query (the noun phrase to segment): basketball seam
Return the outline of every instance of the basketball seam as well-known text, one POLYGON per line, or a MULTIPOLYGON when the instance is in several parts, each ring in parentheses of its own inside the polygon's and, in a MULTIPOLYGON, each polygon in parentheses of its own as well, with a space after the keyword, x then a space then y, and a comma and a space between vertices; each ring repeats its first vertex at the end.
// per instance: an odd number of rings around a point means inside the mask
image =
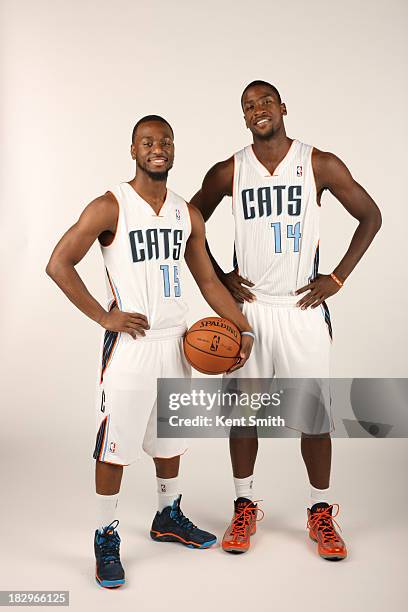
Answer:
MULTIPOLYGON (((222 332, 214 332, 214 334, 219 335, 221 335, 231 340, 240 347, 240 343, 237 341, 232 337, 222 332)), ((189 330, 186 337, 190 334, 196 333, 204 331, 211 331, 209 330, 189 330)))
POLYGON ((185 339, 185 343, 187 344, 194 349, 198 351, 202 352, 207 355, 213 355, 219 358, 232 359, 236 359, 240 356, 239 355, 233 356, 226 356, 218 355, 214 353, 209 353, 206 351, 195 346, 190 343, 189 343, 187 339, 185 339))
POLYGON ((223 374, 227 371, 223 371, 219 373, 205 370, 201 368, 199 368, 189 360, 189 359, 186 354, 186 358, 190 365, 199 372, 214 376, 217 375, 223 374))

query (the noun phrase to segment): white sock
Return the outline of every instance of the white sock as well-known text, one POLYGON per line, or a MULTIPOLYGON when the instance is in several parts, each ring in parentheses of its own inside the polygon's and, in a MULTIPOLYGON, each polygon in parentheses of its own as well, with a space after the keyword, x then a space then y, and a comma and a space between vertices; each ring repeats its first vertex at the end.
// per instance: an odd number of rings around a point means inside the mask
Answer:
POLYGON ((311 503, 310 507, 315 504, 319 502, 324 502, 329 503, 328 498, 329 500, 330 488, 330 487, 326 489, 318 489, 311 485, 311 503))
POLYGON ((97 511, 97 525, 100 530, 107 526, 117 519, 117 509, 119 493, 112 495, 103 495, 96 493, 97 511))
POLYGON ((158 508, 158 511, 161 512, 164 508, 168 506, 172 506, 173 503, 177 498, 179 494, 178 486, 178 477, 167 479, 157 477, 158 508))
POLYGON ((255 476, 251 475, 245 478, 233 478, 235 486, 236 498, 241 497, 247 498, 252 501, 254 496, 253 491, 253 487, 254 477, 255 476))

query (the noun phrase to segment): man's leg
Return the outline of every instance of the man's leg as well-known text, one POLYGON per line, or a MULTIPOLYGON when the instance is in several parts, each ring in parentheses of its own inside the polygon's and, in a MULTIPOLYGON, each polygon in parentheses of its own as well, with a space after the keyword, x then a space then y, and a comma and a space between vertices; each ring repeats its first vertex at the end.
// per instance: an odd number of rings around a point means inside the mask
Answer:
POLYGON ((319 501, 323 501, 327 502, 329 491, 331 465, 332 449, 331 437, 329 433, 317 435, 309 435, 302 433, 301 442, 301 452, 307 471, 312 490, 311 497, 312 505, 319 501))
POLYGON ((116 465, 96 460, 95 478, 96 492, 101 495, 113 495, 119 493, 123 471, 123 465, 116 465))
POLYGON ((253 486, 254 470, 258 449, 258 440, 256 428, 232 427, 229 440, 230 454, 236 494, 236 498, 242 497, 253 500, 253 486))
POLYGON ((96 560, 96 580, 102 586, 108 588, 115 588, 121 586, 125 581, 124 571, 119 556, 120 537, 116 530, 119 522, 116 517, 118 498, 123 471, 123 465, 116 465, 96 460, 95 473, 95 481, 98 515, 98 527, 95 532, 94 544, 96 560))
POLYGON ((329 503, 330 491, 330 478, 332 447, 330 433, 315 436, 302 433, 301 442, 301 452, 308 474, 311 487, 311 495, 310 508, 307 508, 309 533, 310 537, 318 543, 318 552, 323 558, 331 560, 343 560, 347 555, 345 543, 336 530, 332 517, 333 506, 329 503))
POLYGON ((222 543, 223 550, 232 553, 242 553, 248 551, 250 544, 250 536, 256 532, 257 505, 253 503, 253 490, 254 470, 258 448, 258 442, 257 431, 255 427, 231 427, 229 440, 231 461, 236 495, 233 518, 224 535, 222 543))
POLYGON ((158 511, 161 512, 166 506, 172 506, 174 502, 179 496, 178 483, 178 479, 180 460, 180 455, 170 458, 153 458, 155 464, 157 484, 158 502, 158 511))
MULTIPOLYGON (((235 491, 234 509, 232 519, 223 536, 222 547, 224 551, 236 554, 246 552, 250 546, 250 538, 256 531, 256 523, 258 512, 262 513, 254 502, 254 471, 258 448, 258 439, 256 427, 232 427, 230 432, 229 445, 235 491)), ((255 332, 256 338, 250 358, 243 368, 225 378, 229 390, 247 394, 258 393, 260 389, 258 379, 268 379, 272 377, 273 371, 270 317, 269 308, 262 304, 255 302, 244 302, 243 311, 255 332)))
POLYGON ((155 541, 166 542, 179 542, 191 548, 207 548, 216 542, 216 536, 197 527, 184 515, 180 508, 181 496, 179 489, 178 477, 180 461, 180 456, 176 456, 169 458, 153 458, 155 464, 156 470, 158 497, 158 509, 151 528, 150 535, 155 541))

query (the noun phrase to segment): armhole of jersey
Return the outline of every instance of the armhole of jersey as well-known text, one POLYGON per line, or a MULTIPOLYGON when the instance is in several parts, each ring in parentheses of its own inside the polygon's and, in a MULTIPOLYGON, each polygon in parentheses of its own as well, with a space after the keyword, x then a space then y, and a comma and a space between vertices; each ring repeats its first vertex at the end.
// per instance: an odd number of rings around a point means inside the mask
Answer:
POLYGON ((232 186, 232 195, 231 193, 232 201, 232 214, 234 214, 234 203, 235 183, 235 174, 236 166, 235 153, 233 156, 233 167, 232 186))
POLYGON ((310 160, 311 176, 312 186, 314 187, 316 203, 320 210, 321 206, 322 205, 318 203, 318 199, 317 188, 314 170, 313 165, 313 152, 315 148, 312 145, 310 155, 310 160))
POLYGON ((108 249, 114 244, 116 237, 118 233, 121 214, 121 209, 118 198, 115 195, 111 190, 107 190, 106 194, 111 194, 116 202, 117 203, 118 211, 118 215, 115 233, 114 235, 111 243, 107 245, 103 245, 101 244, 102 249, 108 249))
POLYGON ((185 203, 187 208, 189 222, 190 228, 189 238, 192 232, 192 226, 191 213, 189 205, 186 201, 185 203))

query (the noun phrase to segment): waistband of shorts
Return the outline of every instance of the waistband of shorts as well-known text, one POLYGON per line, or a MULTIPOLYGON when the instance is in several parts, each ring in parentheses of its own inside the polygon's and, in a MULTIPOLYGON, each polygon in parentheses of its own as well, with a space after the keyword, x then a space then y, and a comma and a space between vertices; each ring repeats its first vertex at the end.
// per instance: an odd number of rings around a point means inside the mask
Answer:
POLYGON ((137 340, 140 341, 157 340, 161 340, 171 338, 182 338, 187 330, 187 324, 183 324, 181 325, 168 328, 158 329, 153 329, 145 330, 146 335, 142 337, 138 336, 137 340))
POLYGON ((256 298, 256 302, 262 303, 274 306, 281 307, 295 307, 297 303, 301 298, 302 296, 291 295, 277 296, 267 294, 251 289, 250 289, 256 298))

